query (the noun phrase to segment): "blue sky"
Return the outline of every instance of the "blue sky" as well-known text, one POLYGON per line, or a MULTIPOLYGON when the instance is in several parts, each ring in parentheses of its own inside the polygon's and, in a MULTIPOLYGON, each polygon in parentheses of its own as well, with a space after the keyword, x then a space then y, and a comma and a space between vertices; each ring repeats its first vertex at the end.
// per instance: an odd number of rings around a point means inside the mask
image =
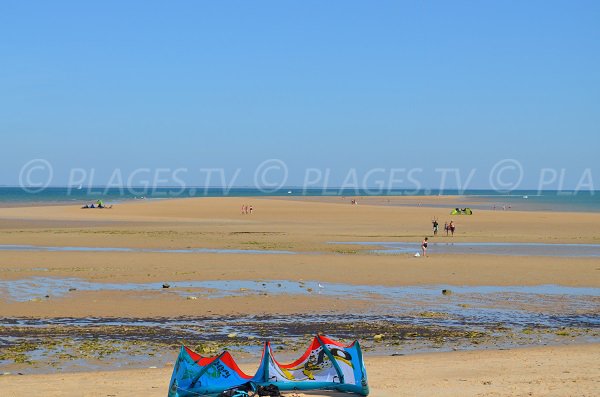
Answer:
MULTIPOLYGON (((500 159, 517 159, 525 169, 522 187, 537 187, 541 168, 565 169, 568 184, 576 183, 586 168, 600 187, 600 22, 600 2, 594 1, 255 1, 181 1, 31 2, 5 1, 0 4, 0 130, 2 141, 0 184, 17 184, 21 167, 30 159, 43 158, 53 165, 55 185, 67 184, 70 168, 95 169, 95 184, 105 184, 117 167, 126 175, 138 167, 199 169, 223 167, 229 175, 242 168, 237 184, 250 184, 255 167, 266 159, 282 159, 289 168, 289 184, 302 184, 306 168, 331 169, 333 184, 341 184, 350 169, 355 168, 360 176, 372 168, 422 168, 421 183, 437 187, 436 168, 459 168, 464 179, 473 168, 478 170, 470 187, 488 188, 488 172, 500 159)), ((192 178, 187 183, 203 182, 192 178)))

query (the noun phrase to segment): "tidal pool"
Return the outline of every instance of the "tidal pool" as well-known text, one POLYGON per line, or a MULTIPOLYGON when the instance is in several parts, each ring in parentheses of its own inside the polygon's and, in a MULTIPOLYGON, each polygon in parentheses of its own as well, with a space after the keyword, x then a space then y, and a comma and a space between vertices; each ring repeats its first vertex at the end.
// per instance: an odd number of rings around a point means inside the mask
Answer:
POLYGON ((31 251, 54 252, 139 252, 162 253, 205 253, 228 254, 270 254, 283 255, 296 254, 292 251, 278 250, 237 249, 196 248, 174 249, 142 248, 114 247, 97 247, 75 246, 46 246, 24 245, 16 245, 4 244, 0 246, 0 251, 31 251))
MULTIPOLYGON (((569 257, 600 257, 600 244, 560 244, 538 243, 511 243, 489 242, 467 242, 437 241, 428 243, 428 253, 451 254, 476 254, 522 256, 546 256, 569 257)), ((420 242, 382 242, 373 241, 369 242, 330 242, 330 244, 349 245, 354 245, 361 246, 368 252, 379 254, 414 254, 420 252, 420 242), (368 247, 380 247, 374 249, 368 247)))
MULTIPOLYGON (((309 281, 273 280, 221 280, 173 281, 146 283, 102 283, 73 278, 32 277, 23 279, 0 281, 0 300, 23 302, 35 300, 66 298, 76 299, 75 293, 90 291, 146 291, 158 298, 164 294, 180 296, 183 300, 193 296, 197 299, 216 299, 233 296, 274 295, 295 295, 312 296, 316 295, 371 302, 370 311, 379 314, 414 317, 421 323, 429 325, 433 319, 426 316, 415 316, 414 313, 446 313, 445 318, 434 318, 436 324, 444 323, 448 325, 467 322, 493 323, 498 322, 524 326, 532 322, 546 326, 573 325, 600 326, 600 288, 571 287, 555 285, 515 286, 451 286, 445 285, 405 286, 358 285, 309 281), (163 284, 168 284, 168 288, 163 288, 163 284)), ((329 308, 315 308, 315 312, 323 312, 329 308)))

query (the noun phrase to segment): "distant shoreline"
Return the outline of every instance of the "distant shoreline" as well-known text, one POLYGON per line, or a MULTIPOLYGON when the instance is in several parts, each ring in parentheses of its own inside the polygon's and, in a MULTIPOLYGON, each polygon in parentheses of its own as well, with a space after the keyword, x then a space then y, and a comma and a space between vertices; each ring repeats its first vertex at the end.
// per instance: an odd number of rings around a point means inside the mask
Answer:
POLYGON ((437 208, 462 208, 469 207, 474 210, 550 211, 571 212, 600 212, 600 191, 583 191, 576 194, 572 192, 547 191, 540 195, 535 191, 525 190, 513 191, 510 195, 488 190, 449 190, 440 192, 425 190, 414 192, 406 190, 395 190, 381 194, 371 194, 369 190, 341 189, 307 189, 281 188, 274 192, 266 192, 253 188, 187 188, 182 192, 180 187, 148 189, 148 195, 131 195, 128 189, 120 188, 105 188, 99 187, 79 190, 66 187, 53 187, 37 193, 29 193, 18 187, 0 187, 0 208, 75 205, 89 204, 99 199, 112 204, 118 204, 126 202, 164 200, 188 198, 223 197, 246 199, 250 200, 265 198, 291 200, 326 202, 338 202, 345 199, 357 199, 358 203, 389 206, 415 206, 437 208))

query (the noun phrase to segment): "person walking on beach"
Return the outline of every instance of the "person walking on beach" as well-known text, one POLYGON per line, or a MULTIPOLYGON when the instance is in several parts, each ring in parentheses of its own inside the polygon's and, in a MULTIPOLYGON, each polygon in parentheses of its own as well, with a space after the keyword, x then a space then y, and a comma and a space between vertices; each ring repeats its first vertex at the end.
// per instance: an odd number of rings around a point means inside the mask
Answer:
POLYGON ((433 231, 434 236, 437 236, 438 230, 438 222, 436 218, 435 217, 432 221, 433 231))
POLYGON ((251 204, 249 208, 249 213, 252 214, 253 212, 253 207, 251 204))
POLYGON ((449 228, 452 236, 454 236, 455 230, 455 225, 453 221, 454 220, 450 221, 449 228))
POLYGON ((446 232, 446 237, 448 236, 449 230, 449 226, 447 221, 446 221, 444 226, 445 234, 446 232))
POLYGON ((426 252, 427 252, 428 243, 428 239, 426 236, 422 242, 421 246, 422 252, 422 256, 427 256, 426 252))

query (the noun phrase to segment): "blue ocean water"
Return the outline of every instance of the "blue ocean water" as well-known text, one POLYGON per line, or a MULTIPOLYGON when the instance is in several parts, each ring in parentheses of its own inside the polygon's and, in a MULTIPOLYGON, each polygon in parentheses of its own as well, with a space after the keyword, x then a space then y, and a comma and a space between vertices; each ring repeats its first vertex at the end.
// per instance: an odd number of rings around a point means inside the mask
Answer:
POLYGON ((369 189, 319 188, 285 187, 272 191, 248 187, 223 188, 219 187, 131 187, 123 188, 87 187, 79 189, 71 187, 49 187, 37 192, 31 192, 19 187, 0 187, 0 206, 23 204, 89 203, 101 199, 108 203, 112 203, 138 199, 158 199, 196 197, 246 197, 341 196, 354 197, 377 196, 455 196, 457 200, 456 205, 463 207, 462 202, 469 202, 473 208, 490 209, 496 206, 497 210, 508 209, 532 210, 600 212, 600 191, 552 191, 516 190, 506 194, 491 190, 471 190, 461 191, 447 189, 443 191, 432 189, 417 191, 405 189, 397 189, 374 191, 369 189))

